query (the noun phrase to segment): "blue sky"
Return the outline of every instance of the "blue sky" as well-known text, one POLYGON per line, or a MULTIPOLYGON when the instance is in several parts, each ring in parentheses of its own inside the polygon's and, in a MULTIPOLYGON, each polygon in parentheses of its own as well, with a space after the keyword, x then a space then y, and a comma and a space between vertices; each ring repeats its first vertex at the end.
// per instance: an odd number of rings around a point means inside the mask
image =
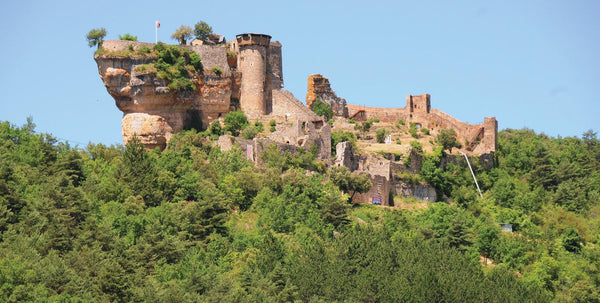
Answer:
POLYGON ((91 28, 105 27, 108 32, 106 39, 117 39, 120 34, 129 33, 137 35, 140 41, 154 42, 154 21, 160 20, 159 40, 175 44, 168 36, 182 24, 191 26, 203 19, 229 40, 239 33, 250 32, 266 33, 283 44, 283 67, 285 87, 304 102, 308 74, 319 73, 327 77, 337 94, 353 104, 383 107, 404 107, 406 94, 430 93, 432 106, 468 123, 481 123, 484 117, 496 116, 500 129, 527 127, 552 136, 579 136, 588 129, 600 130, 600 17, 600 1, 311 1, 108 1, 1 1, 0 10, 0 120, 22 125, 31 115, 38 130, 83 147, 89 142, 110 144, 121 143, 121 114, 103 85, 85 36, 91 28))

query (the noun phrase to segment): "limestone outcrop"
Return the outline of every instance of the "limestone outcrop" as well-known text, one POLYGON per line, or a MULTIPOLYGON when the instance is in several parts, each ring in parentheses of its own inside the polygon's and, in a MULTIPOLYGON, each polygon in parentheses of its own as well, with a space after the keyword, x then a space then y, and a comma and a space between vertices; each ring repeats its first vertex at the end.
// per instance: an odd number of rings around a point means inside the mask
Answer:
MULTIPOLYGON (((229 73, 218 75, 207 69, 201 72, 196 73, 192 79, 197 88, 192 91, 178 91, 170 90, 166 81, 157 77, 155 72, 149 72, 141 70, 137 67, 156 61, 153 56, 142 56, 136 57, 117 55, 119 51, 134 50, 149 44, 140 42, 126 41, 105 41, 102 46, 111 51, 108 55, 96 55, 94 59, 97 63, 99 73, 109 94, 114 98, 117 107, 123 112, 122 127, 123 140, 126 145, 133 136, 137 136, 146 147, 151 148, 157 147, 164 148, 172 135, 182 130, 193 127, 200 123, 209 121, 229 111, 231 90, 231 78, 229 73)), ((222 60, 226 66, 226 59, 223 55, 222 60)))

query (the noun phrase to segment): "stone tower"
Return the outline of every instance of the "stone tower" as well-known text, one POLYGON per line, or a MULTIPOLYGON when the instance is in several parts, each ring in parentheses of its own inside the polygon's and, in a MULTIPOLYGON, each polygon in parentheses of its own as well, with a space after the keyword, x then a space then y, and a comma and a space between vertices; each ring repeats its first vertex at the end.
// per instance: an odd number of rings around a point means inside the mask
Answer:
POLYGON ((267 114, 269 95, 267 79, 267 70, 269 53, 269 49, 271 36, 263 34, 249 33, 244 33, 236 36, 237 43, 239 48, 238 68, 241 73, 240 102, 240 109, 247 115, 249 119, 258 119, 267 114))
POLYGON ((431 109, 430 100, 430 95, 428 94, 424 94, 415 96, 409 95, 408 94, 406 98, 407 100, 407 107, 405 108, 408 108, 411 114, 414 113, 424 113, 428 114, 429 113, 431 109))

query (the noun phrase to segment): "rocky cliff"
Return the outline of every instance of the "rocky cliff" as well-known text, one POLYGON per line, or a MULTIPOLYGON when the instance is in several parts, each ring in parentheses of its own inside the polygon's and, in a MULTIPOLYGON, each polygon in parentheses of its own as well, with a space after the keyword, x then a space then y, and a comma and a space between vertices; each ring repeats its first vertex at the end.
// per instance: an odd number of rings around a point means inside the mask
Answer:
POLYGON ((204 70, 195 72, 190 80, 195 84, 196 90, 181 91, 169 89, 167 80, 159 79, 155 71, 146 71, 140 67, 156 61, 155 57, 150 53, 146 55, 139 55, 135 52, 144 47, 149 47, 154 44, 140 42, 111 40, 103 42, 102 47, 104 51, 96 54, 94 58, 97 63, 99 73, 109 94, 114 98, 117 106, 123 113, 122 126, 123 140, 125 144, 135 135, 149 148, 159 147, 164 149, 172 134, 188 128, 196 127, 202 122, 205 126, 210 121, 229 111, 232 86, 232 79, 227 63, 225 49, 218 46, 198 46, 190 48, 201 56, 204 70))

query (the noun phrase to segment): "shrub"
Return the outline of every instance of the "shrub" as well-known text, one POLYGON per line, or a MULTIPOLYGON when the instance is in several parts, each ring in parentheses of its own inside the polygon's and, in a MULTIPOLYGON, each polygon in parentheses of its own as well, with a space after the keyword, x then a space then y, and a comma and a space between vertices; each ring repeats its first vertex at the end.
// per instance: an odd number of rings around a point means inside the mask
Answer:
POLYGON ((326 103, 317 98, 313 103, 312 102, 311 108, 317 115, 321 116, 325 116, 327 120, 330 120, 333 116, 333 112, 329 104, 326 103))
POLYGON ((256 126, 251 125, 246 127, 241 131, 240 135, 242 138, 250 140, 254 138, 258 135, 259 131, 256 126))
POLYGON ((417 138, 418 138, 418 135, 417 130, 418 132, 417 126, 416 124, 411 122, 410 124, 409 133, 410 133, 412 137, 417 138))
POLYGON ((384 143, 385 139, 390 133, 390 132, 388 129, 384 128, 378 128, 376 131, 376 142, 379 143, 384 143))
POLYGON ((223 71, 220 67, 216 66, 213 66, 211 69, 212 72, 219 76, 222 75, 223 71))
POLYGON ((260 133, 264 131, 264 126, 262 122, 256 121, 254 125, 256 128, 259 134, 260 133))
POLYGON ((128 33, 127 33, 123 35, 119 35, 119 40, 134 41, 138 41, 138 40, 137 36, 134 36, 128 33))
POLYGON ((219 136, 223 135, 223 128, 222 128, 220 123, 219 120, 214 120, 210 125, 208 131, 212 134, 219 136))
POLYGON ((400 119, 397 124, 399 125, 397 126, 404 126, 405 125, 405 121, 402 119, 400 119))
POLYGON ((273 119, 269 121, 269 125, 273 127, 277 126, 276 125, 276 120, 273 119))
POLYGON ((227 114, 224 119, 225 131, 229 131, 233 136, 238 136, 240 131, 246 127, 249 123, 247 118, 245 114, 240 110, 236 110, 228 113, 227 114))
POLYGON ((430 135, 430 133, 429 129, 425 128, 421 128, 421 133, 425 134, 426 135, 430 135))
POLYGON ((195 77, 197 73, 201 72, 203 68, 199 55, 191 50, 173 45, 167 45, 161 42, 153 46, 153 49, 156 53, 157 58, 155 64, 158 78, 168 80, 168 88, 173 90, 184 91, 195 90, 196 86, 191 79, 195 77))
POLYGON ((347 141, 351 143, 351 144, 355 149, 356 145, 356 141, 357 139, 353 133, 341 130, 337 130, 339 131, 332 132, 331 135, 331 141, 332 155, 335 154, 336 145, 341 142, 347 141))
POLYGON ((356 124, 356 121, 353 119, 348 119, 348 123, 352 124, 356 124))
POLYGON ((410 142, 410 146, 417 152, 421 154, 423 153, 423 151, 421 143, 418 141, 414 140, 410 142))

